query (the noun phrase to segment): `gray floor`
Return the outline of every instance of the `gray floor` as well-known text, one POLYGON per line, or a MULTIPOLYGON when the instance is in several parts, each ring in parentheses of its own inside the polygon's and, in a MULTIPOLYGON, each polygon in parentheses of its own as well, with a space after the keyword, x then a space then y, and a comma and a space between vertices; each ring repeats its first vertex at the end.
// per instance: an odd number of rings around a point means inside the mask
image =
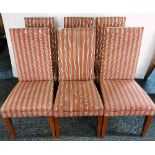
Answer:
MULTIPOLYGON (((96 136, 96 132, 97 118, 95 117, 75 117, 73 118, 61 118, 60 120, 61 136, 59 140, 71 140, 75 141, 80 140, 88 141, 92 140, 97 141, 99 140, 114 141, 122 140, 127 141, 133 140, 138 141, 144 140, 153 141, 155 140, 155 117, 153 120, 152 124, 151 124, 148 132, 145 137, 141 138, 140 135, 144 119, 144 117, 111 117, 108 125, 107 134, 105 138, 97 138, 96 136)), ((15 128, 17 135, 17 141, 25 141, 29 140, 31 141, 46 140, 44 141, 54 140, 51 136, 50 127, 49 129, 48 121, 46 117, 38 117, 34 118, 21 118, 13 119, 13 124, 15 128)), ((10 92, 17 82, 17 78, 12 78, 8 77, 0 79, 0 108, 3 103, 7 97, 10 92)), ((148 79, 147 81, 141 80, 137 80, 137 81, 144 89, 146 91, 153 101, 155 101, 155 70, 148 79)), ((0 115, 0 140, 10 140, 6 128, 2 119, 0 115)), ((2 69, 0 71, 6 71, 10 70, 11 72, 11 68, 7 68, 4 64, 0 66, 5 66, 8 70, 2 69)))

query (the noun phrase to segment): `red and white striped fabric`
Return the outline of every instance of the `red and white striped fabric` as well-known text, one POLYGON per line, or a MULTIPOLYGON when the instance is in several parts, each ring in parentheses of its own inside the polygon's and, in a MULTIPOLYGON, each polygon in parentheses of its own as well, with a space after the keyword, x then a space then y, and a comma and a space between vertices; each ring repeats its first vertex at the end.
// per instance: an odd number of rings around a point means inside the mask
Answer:
POLYGON ((105 32, 105 27, 123 27, 125 26, 126 18, 127 17, 96 17, 96 43, 95 60, 95 65, 96 79, 99 79, 101 66, 101 61, 103 49, 103 46, 105 41, 104 37, 105 33, 104 30, 105 32))
POLYGON ((93 17, 64 17, 64 28, 93 28, 94 22, 94 21, 93 17))
POLYGON ((134 79, 139 56, 143 32, 143 28, 137 28, 139 27, 135 28, 105 28, 105 37, 104 48, 102 54, 101 70, 100 75, 100 79, 134 79))
POLYGON ((51 81, 34 81, 32 82, 18 82, 18 83, 14 88, 10 94, 1 108, 1 113, 3 118, 8 117, 12 118, 13 117, 22 117, 41 116, 51 116, 53 115, 52 111, 53 103, 53 82, 51 81))
POLYGON ((103 114, 103 104, 101 100, 100 96, 95 85, 93 81, 60 81, 57 93, 56 99, 54 104, 53 111, 55 117, 59 117, 78 116, 102 116, 103 114))
POLYGON ((53 72, 54 80, 57 80, 58 78, 58 60, 57 45, 57 32, 55 26, 55 22, 54 17, 26 17, 25 19, 24 17, 25 23, 25 27, 29 28, 33 27, 37 27, 39 28, 44 27, 48 27, 50 30, 50 38, 51 46, 52 58, 53 68, 53 72))
POLYGON ((104 101, 104 115, 107 116, 131 116, 154 115, 155 113, 155 105, 149 97, 142 88, 138 85, 136 81, 132 80, 103 80, 103 78, 100 82, 102 94, 102 97, 104 101))
POLYGON ((76 29, 62 29, 58 30, 58 53, 59 73, 59 80, 92 80, 94 77, 94 68, 95 48, 95 29, 83 28, 80 28, 76 29))
POLYGON ((16 60, 16 64, 17 68, 19 81, 27 81, 46 80, 51 80, 53 79, 52 62, 51 56, 50 39, 50 33, 48 28, 28 28, 24 29, 10 29, 11 40, 12 42, 15 60, 16 60))

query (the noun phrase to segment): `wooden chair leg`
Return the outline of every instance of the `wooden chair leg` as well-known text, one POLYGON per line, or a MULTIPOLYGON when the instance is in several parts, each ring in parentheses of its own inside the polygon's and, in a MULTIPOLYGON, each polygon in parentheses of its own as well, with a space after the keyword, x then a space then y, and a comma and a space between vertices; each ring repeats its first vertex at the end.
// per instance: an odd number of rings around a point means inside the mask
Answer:
POLYGON ((12 139, 15 140, 16 136, 16 134, 12 124, 11 118, 3 118, 4 121, 7 128, 9 134, 12 139))
POLYGON ((54 121, 52 116, 49 116, 49 123, 51 130, 53 139, 54 137, 55 139, 55 134, 54 121))
POLYGON ((107 116, 103 116, 103 122, 102 129, 102 133, 101 137, 105 137, 107 125, 108 125, 108 121, 109 117, 107 116))
POLYGON ((154 116, 146 116, 144 121, 143 128, 141 134, 142 137, 145 136, 146 133, 148 129, 150 124, 151 124, 153 117, 154 116))
POLYGON ((103 116, 98 116, 98 123, 97 132, 97 136, 100 138, 101 137, 101 133, 103 120, 103 116))
POLYGON ((54 121, 55 131, 56 138, 59 138, 60 136, 60 132, 59 121, 58 117, 54 117, 54 121))

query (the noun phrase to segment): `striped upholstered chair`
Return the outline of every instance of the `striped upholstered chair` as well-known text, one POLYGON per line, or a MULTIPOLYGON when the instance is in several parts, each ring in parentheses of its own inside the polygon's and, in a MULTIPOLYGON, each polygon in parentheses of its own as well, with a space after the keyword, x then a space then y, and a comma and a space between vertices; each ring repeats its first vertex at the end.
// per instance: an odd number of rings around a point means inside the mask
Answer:
POLYGON ((105 136, 109 116, 146 116, 141 135, 144 136, 152 119, 155 112, 155 106, 149 97, 144 91, 137 83, 134 79, 136 71, 137 64, 140 51, 141 42, 142 40, 143 28, 105 28, 105 39, 104 48, 102 52, 102 59, 100 77, 100 85, 102 93, 102 96, 104 104, 104 116, 103 121, 102 136, 105 136))
POLYGON ((104 42, 105 38, 104 40, 104 33, 105 27, 123 27, 125 26, 126 18, 127 17, 96 17, 96 43, 95 60, 95 78, 97 82, 99 81, 101 65, 102 53, 104 42))
POLYGON ((54 17, 26 17, 24 18, 25 22, 25 27, 29 28, 34 27, 34 28, 37 27, 39 28, 44 27, 48 27, 50 30, 51 49, 52 55, 53 71, 54 80, 57 81, 58 79, 58 61, 57 46, 57 34, 56 30, 54 17))
POLYGON ((94 18, 92 17, 64 17, 64 28, 93 28, 94 24, 94 18))
POLYGON ((61 117, 87 116, 98 116, 98 124, 97 133, 100 137, 101 132, 103 113, 103 105, 99 94, 95 85, 93 81, 94 77, 94 69, 95 47, 95 29, 86 28, 82 28, 72 29, 68 29, 62 29, 58 30, 58 53, 59 75, 59 84, 57 93, 53 109, 54 115, 54 121, 56 134, 56 138, 60 136, 60 132, 58 118, 61 117))
POLYGON ((18 73, 18 77, 19 81, 10 94, 1 108, 1 113, 9 133, 12 138, 15 139, 16 135, 13 127, 11 122, 11 118, 20 117, 48 116, 53 138, 55 134, 53 118, 53 114, 52 110, 53 106, 53 80, 52 61, 51 57, 50 38, 50 33, 48 28, 27 28, 25 29, 10 29, 10 33, 13 47, 14 55, 16 62, 17 69, 18 73))

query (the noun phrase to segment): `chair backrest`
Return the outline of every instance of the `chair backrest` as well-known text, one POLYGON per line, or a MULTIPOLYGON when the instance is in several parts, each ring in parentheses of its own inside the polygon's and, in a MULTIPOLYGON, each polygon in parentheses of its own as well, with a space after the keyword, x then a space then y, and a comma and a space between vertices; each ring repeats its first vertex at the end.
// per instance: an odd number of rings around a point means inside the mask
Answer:
POLYGON ((64 28, 93 28, 94 22, 94 18, 92 17, 64 17, 64 28))
POLYGON ((51 80, 53 79, 52 62, 51 56, 50 39, 50 33, 48 28, 27 28, 23 29, 10 29, 11 40, 12 42, 15 60, 16 60, 16 64, 17 68, 19 81, 27 81, 46 80, 51 80))
POLYGON ((37 28, 41 27, 39 28, 44 27, 48 27, 50 30, 50 38, 51 42, 50 40, 51 44, 49 45, 51 45, 52 59, 53 65, 54 79, 57 79, 58 77, 57 73, 58 71, 57 72, 58 67, 57 69, 58 56, 57 49, 58 51, 57 46, 57 34, 56 30, 54 17, 26 17, 24 18, 25 22, 25 27, 29 28, 32 27, 39 27, 37 28))
POLYGON ((94 79, 94 68, 95 48, 95 37, 96 31, 95 29, 85 28, 69 29, 71 28, 67 29, 62 29, 58 30, 58 53, 59 73, 59 80, 89 80, 94 79))
MULTIPOLYGON (((96 17, 96 47, 95 56, 95 60, 98 61, 99 68, 101 64, 102 50, 103 52, 104 36, 104 28, 107 27, 123 27, 125 26, 126 18, 127 17, 96 17)), ((100 71, 100 68, 99 69, 100 71)))
POLYGON ((104 48, 102 52, 102 59, 101 66, 100 79, 134 79, 136 71, 139 55, 143 32, 143 28, 138 27, 136 28, 105 28, 105 37, 104 48))

